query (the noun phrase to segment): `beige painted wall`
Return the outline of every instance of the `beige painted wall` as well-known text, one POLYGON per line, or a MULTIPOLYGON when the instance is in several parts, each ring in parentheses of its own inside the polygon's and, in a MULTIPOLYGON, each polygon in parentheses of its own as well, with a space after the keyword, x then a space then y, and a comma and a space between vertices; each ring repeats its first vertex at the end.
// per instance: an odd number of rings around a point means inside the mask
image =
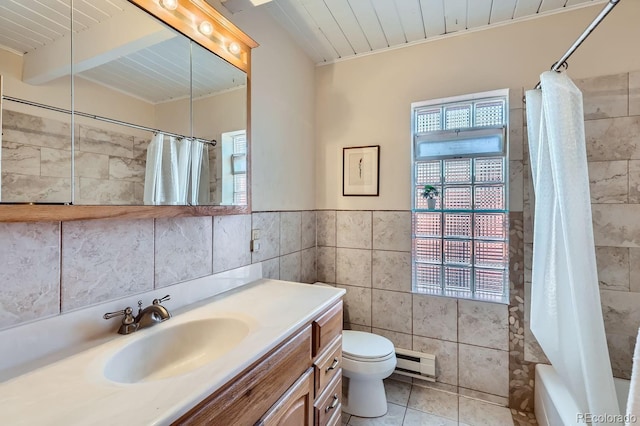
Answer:
MULTIPOLYGON (((319 67, 317 71, 316 88, 316 209, 379 209, 404 210, 410 208, 410 104, 414 102, 503 88, 530 88, 535 85, 541 72, 549 68, 565 51, 603 6, 596 6, 458 36, 319 67), (342 197, 342 146, 381 145, 381 177, 379 197, 342 197)), ((569 75, 576 79, 640 69, 640 56, 637 52, 637 42, 640 38, 640 27, 637 22, 640 15, 640 1, 621 3, 580 49, 570 61, 569 75)), ((519 96, 512 96, 511 108, 521 108, 519 96)))
MULTIPOLYGON (((314 154, 315 150, 314 110, 315 66, 293 39, 278 25, 262 6, 227 16, 261 45, 252 52, 251 112, 252 180, 252 207, 253 211, 315 209, 315 196, 316 180, 314 154)), ((216 1, 209 1, 216 8, 224 13, 224 8, 216 1)))

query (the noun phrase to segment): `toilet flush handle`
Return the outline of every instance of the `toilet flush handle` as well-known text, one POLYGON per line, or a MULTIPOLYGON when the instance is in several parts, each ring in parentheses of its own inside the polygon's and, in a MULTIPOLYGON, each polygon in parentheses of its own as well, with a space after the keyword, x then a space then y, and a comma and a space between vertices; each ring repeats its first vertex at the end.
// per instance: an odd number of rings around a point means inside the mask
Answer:
POLYGON ((331 365, 332 366, 327 367, 326 371, 327 373, 332 370, 333 370, 337 367, 339 363, 339 360, 336 356, 333 361, 331 365))

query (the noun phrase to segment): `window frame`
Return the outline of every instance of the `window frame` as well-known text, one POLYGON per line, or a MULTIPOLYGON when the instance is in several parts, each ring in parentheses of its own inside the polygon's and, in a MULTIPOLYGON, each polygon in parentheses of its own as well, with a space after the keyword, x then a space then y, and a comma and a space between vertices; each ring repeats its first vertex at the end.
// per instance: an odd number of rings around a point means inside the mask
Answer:
MULTIPOLYGON (((500 90, 427 101, 411 103, 411 181, 412 259, 412 293, 503 303, 509 304, 509 131, 509 89, 500 90), (469 185, 472 191, 471 200, 472 204, 470 209, 444 209, 441 204, 437 210, 430 210, 440 214, 440 232, 438 237, 433 237, 440 240, 440 262, 431 264, 440 268, 440 289, 432 291, 418 290, 417 275, 417 265, 422 263, 417 260, 416 245, 416 225, 417 213, 429 212, 429 210, 416 206, 418 198, 417 173, 417 164, 426 161, 440 161, 440 189, 445 189, 444 174, 444 163, 453 158, 469 158, 471 163, 471 177, 469 185), (475 269, 486 270, 483 266, 476 264, 475 242, 486 242, 486 238, 476 237, 473 224, 476 212, 483 213, 497 213, 504 214, 505 238, 492 241, 502 241, 506 245, 505 266, 493 270, 504 271, 503 294, 476 293, 475 284, 475 269), (470 126, 475 123, 475 103, 494 99, 504 101, 503 126, 485 126, 418 132, 417 113, 429 108, 440 108, 444 112, 445 108, 465 103, 474 105, 469 122, 470 126), (469 270, 470 287, 468 291, 448 290, 445 285, 445 241, 452 240, 445 235, 445 215, 457 212, 470 215, 472 224, 469 238, 463 236, 459 241, 468 241, 471 248, 469 270), (475 209, 475 162, 477 158, 499 157, 503 159, 503 165, 504 209, 496 210, 475 209), (417 156, 419 143, 451 140, 500 135, 502 144, 500 152, 496 151, 485 154, 476 154, 425 156, 417 156)), ((445 118, 441 115, 440 120, 442 129, 445 118)))

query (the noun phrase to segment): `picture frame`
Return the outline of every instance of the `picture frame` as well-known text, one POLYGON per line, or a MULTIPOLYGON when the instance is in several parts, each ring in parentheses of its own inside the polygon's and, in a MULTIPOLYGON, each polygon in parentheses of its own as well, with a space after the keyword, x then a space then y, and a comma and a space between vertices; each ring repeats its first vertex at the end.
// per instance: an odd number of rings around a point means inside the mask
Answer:
POLYGON ((380 145, 374 145, 370 146, 343 147, 343 196, 379 196, 380 145))

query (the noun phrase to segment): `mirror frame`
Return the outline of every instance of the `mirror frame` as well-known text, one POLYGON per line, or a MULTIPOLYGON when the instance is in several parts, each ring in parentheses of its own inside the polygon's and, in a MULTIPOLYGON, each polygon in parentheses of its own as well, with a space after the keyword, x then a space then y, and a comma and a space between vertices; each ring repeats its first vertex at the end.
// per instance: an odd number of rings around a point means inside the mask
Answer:
MULTIPOLYGON (((251 65, 251 49, 257 47, 257 43, 231 22, 203 0, 176 0, 177 6, 174 10, 167 9, 160 5, 160 0, 127 0, 132 4, 138 7, 241 70, 247 74, 247 129, 247 205, 239 206, 162 206, 147 205, 141 206, 117 205, 75 205, 20 203, 12 204, 0 204, 0 222, 25 222, 64 221, 98 219, 133 219, 246 214, 251 213, 251 65), (204 20, 212 24, 213 32, 209 35, 202 34, 197 27, 204 20), (229 46, 235 42, 240 48, 238 53, 232 53, 229 46)), ((3 90, 0 79, 0 96, 3 90)))

